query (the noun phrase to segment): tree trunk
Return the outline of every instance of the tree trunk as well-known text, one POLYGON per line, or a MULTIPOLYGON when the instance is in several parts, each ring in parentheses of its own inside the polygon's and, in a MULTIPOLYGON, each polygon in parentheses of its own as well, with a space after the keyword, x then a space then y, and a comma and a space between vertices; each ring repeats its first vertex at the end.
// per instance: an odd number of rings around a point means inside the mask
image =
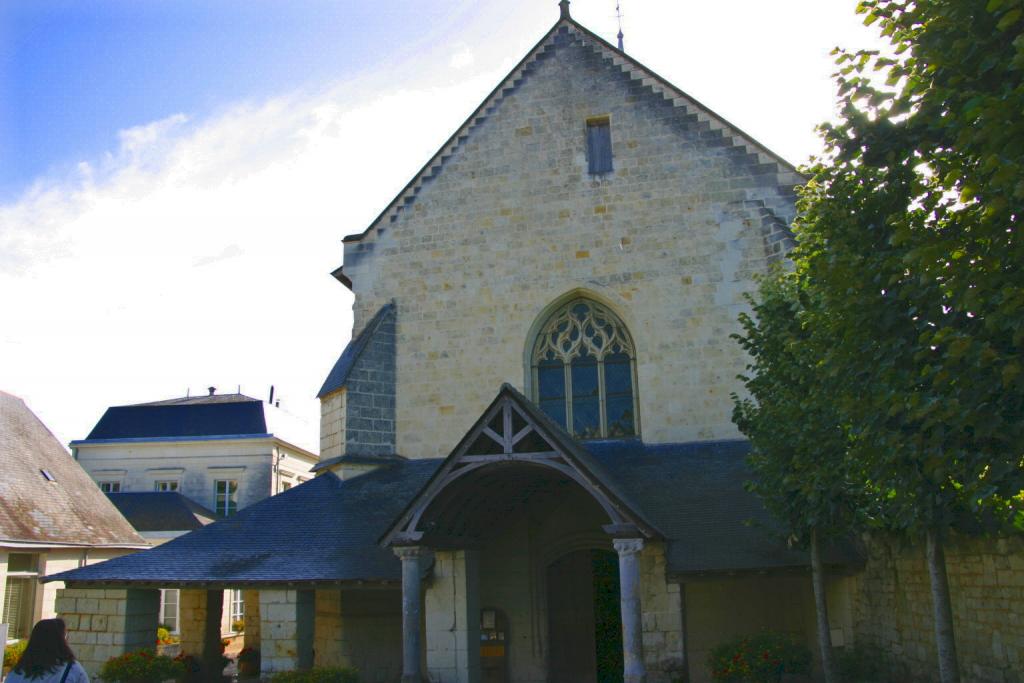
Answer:
POLYGON ((937 530, 929 529, 926 534, 927 548, 927 561, 929 572, 933 606, 936 644, 938 656, 940 683, 959 683, 960 680, 953 625, 952 612, 943 546, 937 530))
POLYGON ((837 683, 838 679, 833 655, 826 593, 824 572, 821 561, 818 541, 817 530, 812 528, 810 552, 812 583, 816 609, 818 640, 825 683, 837 683))

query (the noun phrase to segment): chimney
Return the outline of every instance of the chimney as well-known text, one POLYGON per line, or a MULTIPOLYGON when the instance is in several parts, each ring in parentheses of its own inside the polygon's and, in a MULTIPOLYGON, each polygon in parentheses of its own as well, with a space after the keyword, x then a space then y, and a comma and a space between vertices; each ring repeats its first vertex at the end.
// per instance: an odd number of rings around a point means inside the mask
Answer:
POLYGON ((213 396, 215 394, 216 388, 215 386, 211 386, 209 387, 208 388, 209 396, 213 396))

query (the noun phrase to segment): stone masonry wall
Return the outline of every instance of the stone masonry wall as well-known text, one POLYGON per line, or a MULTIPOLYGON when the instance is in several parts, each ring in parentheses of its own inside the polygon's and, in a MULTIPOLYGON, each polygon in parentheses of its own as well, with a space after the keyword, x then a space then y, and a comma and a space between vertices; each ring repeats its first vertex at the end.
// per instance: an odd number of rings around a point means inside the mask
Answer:
POLYGON ((668 583, 666 575, 666 561, 663 543, 646 544, 640 556, 640 580, 642 615, 644 659, 648 674, 648 683, 671 683, 679 677, 683 669, 683 621, 679 583, 668 583))
MULTIPOLYGON (((1018 683, 1024 680, 1024 543, 1019 539, 956 541, 946 548, 947 570, 951 594, 956 642, 963 680, 978 683, 1018 683)), ((859 648, 878 651, 904 680, 938 681, 929 580, 923 547, 901 547, 886 539, 874 538, 868 542, 869 558, 864 572, 855 578, 854 616, 855 642, 859 648)))
POLYGON ((778 170, 693 114, 687 114, 574 39, 563 34, 470 133, 393 222, 386 220, 360 240, 345 244, 345 272, 353 279, 357 331, 385 302, 397 300, 397 452, 410 457, 445 456, 505 381, 528 391, 527 352, 531 327, 553 302, 571 292, 583 292, 613 309, 626 323, 636 342, 640 421, 646 442, 686 441, 736 437, 730 397, 746 361, 739 347, 729 338, 756 275, 778 258, 794 208, 791 187, 781 186, 778 170), (587 117, 609 115, 615 170, 599 177, 588 174, 585 143, 587 117))
POLYGON ((402 623, 400 590, 355 590, 325 589, 316 591, 315 642, 315 666, 342 666, 356 669, 363 683, 390 683, 399 679, 401 674, 402 623))
POLYGON ((345 385, 347 394, 344 427, 345 454, 374 455, 390 455, 395 453, 396 332, 395 310, 389 305, 382 314, 367 344, 353 366, 345 385))
POLYGON ((313 665, 315 617, 315 608, 313 591, 274 589, 261 589, 259 593, 259 602, 261 646, 261 674, 270 674, 282 671, 290 671, 313 665))
POLYGON ((108 659, 125 653, 154 647, 159 614, 159 590, 63 588, 58 590, 56 600, 57 615, 65 621, 69 632, 68 641, 77 658, 91 676, 97 675, 101 667, 108 659))
POLYGON ((343 388, 321 398, 320 405, 321 414, 320 423, 320 456, 322 460, 337 457, 344 453, 346 417, 346 403, 347 391, 343 388))

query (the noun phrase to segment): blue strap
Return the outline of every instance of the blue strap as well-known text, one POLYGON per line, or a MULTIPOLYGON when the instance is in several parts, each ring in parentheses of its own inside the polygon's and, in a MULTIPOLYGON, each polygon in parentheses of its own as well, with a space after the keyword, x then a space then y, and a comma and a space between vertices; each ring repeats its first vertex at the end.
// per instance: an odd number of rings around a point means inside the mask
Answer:
POLYGON ((73 664, 72 662, 67 662, 63 675, 59 683, 66 683, 68 677, 73 664))

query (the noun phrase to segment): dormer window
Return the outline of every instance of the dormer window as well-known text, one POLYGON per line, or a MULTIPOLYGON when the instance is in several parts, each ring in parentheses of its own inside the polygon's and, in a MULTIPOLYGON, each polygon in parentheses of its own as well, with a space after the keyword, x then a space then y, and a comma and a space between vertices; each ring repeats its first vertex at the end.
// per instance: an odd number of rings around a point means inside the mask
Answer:
POLYGON ((610 129, 610 118, 606 116, 587 118, 587 145, 588 167, 589 173, 593 175, 607 173, 612 171, 612 151, 610 129))
POLYGON ((541 410, 579 439, 628 437, 638 434, 634 346, 625 325, 610 310, 590 300, 577 299, 555 311, 543 326, 535 342, 532 357, 534 398, 541 410))

